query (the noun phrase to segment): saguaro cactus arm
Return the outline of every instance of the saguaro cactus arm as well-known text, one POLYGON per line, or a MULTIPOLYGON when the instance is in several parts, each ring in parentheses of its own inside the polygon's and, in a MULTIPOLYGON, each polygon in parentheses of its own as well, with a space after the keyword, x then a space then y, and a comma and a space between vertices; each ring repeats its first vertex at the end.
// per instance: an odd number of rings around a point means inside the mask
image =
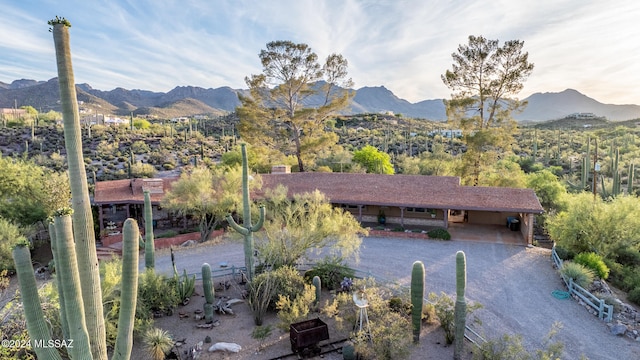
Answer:
MULTIPOLYGON (((47 342, 52 339, 49 331, 39 299, 36 280, 34 273, 29 249, 24 243, 15 247, 12 253, 19 282, 21 296, 29 335, 35 345, 35 340, 47 342)), ((39 359, 45 359, 60 360, 62 359, 56 348, 48 347, 38 347, 34 346, 33 349, 39 359)))

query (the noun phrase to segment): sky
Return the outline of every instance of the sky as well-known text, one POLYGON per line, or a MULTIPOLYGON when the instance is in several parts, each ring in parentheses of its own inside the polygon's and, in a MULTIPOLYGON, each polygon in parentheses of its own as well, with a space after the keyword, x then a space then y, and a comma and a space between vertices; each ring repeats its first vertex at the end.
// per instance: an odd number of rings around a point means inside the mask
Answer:
POLYGON ((453 66, 452 54, 473 35, 501 41, 521 40, 535 68, 517 97, 522 99, 536 92, 558 92, 571 88, 606 104, 640 104, 640 3, 636 0, 465 0, 177 0, 2 0, 0 15, 0 81, 8 83, 18 79, 48 80, 57 76, 53 39, 46 22, 58 15, 71 21, 71 49, 76 83, 89 83, 94 89, 109 90, 117 87, 167 92, 177 86, 246 88, 245 77, 263 72, 258 55, 270 41, 285 40, 307 44, 323 60, 332 53, 342 54, 349 62, 348 71, 356 89, 367 86, 384 86, 398 96, 411 102, 450 97, 451 92, 442 82, 441 75, 453 66))

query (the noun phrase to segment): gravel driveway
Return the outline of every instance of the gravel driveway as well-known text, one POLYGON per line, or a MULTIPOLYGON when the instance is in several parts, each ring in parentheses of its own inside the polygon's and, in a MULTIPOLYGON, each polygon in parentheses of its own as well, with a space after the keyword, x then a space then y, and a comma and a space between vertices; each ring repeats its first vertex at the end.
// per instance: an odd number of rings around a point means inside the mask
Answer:
MULTIPOLYGON (((483 337, 492 339, 505 334, 522 334, 525 347, 532 350, 542 347, 546 336, 555 322, 561 323, 562 327, 555 339, 565 343, 565 359, 580 359, 581 354, 592 360, 607 359, 625 360, 630 359, 640 359, 640 344, 627 339, 610 335, 605 323, 590 314, 574 300, 559 300, 550 295, 553 290, 565 290, 561 279, 553 268, 549 250, 540 248, 528 248, 523 246, 465 241, 442 241, 373 237, 364 238, 359 263, 352 265, 356 268, 390 280, 395 280, 402 284, 409 284, 412 263, 418 259, 426 265, 426 292, 455 294, 455 255, 458 250, 464 251, 467 258, 467 300, 481 303, 484 307, 474 313, 483 323, 477 327, 483 337)), ((203 262, 209 262, 214 270, 222 262, 241 267, 244 263, 241 242, 225 242, 213 246, 182 249, 176 251, 176 260, 179 271, 186 267, 188 273, 198 273, 203 262)), ((156 261, 156 270, 171 275, 171 262, 167 252, 159 252, 156 261)))

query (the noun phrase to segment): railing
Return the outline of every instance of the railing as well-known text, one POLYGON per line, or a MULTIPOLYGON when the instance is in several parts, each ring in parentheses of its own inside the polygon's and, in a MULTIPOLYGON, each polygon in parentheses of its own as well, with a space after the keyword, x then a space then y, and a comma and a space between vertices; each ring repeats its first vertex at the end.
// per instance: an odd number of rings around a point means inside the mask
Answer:
MULTIPOLYGON (((231 276, 231 278, 236 279, 237 276, 241 283, 243 275, 244 277, 246 273, 246 267, 242 266, 243 267, 237 267, 234 265, 227 267, 223 267, 220 269, 211 270, 212 274, 212 278, 217 278, 231 276)), ((202 280, 202 272, 197 272, 193 273, 187 275, 190 277, 195 275, 197 280, 202 280)), ((179 276, 182 276, 182 273, 178 273, 179 276)))
MULTIPOLYGON (((577 284, 571 279, 561 274, 561 276, 566 285, 570 295, 574 295, 580 298, 588 305, 598 312, 599 319, 609 322, 613 320, 613 306, 606 304, 604 300, 599 298, 577 284)), ((563 265, 563 260, 559 258, 554 245, 552 249, 552 258, 558 270, 561 270, 563 265)))

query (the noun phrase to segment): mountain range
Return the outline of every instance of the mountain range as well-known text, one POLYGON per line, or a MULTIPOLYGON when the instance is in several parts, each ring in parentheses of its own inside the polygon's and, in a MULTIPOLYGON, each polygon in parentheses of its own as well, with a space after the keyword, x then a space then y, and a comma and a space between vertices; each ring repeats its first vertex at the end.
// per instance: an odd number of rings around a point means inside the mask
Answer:
MULTIPOLYGON (((78 100, 82 102, 81 106, 102 113, 109 113, 122 115, 135 114, 149 114, 164 118, 200 114, 210 114, 219 115, 232 112, 240 105, 237 94, 247 94, 247 90, 227 87, 209 88, 190 86, 179 86, 166 93, 143 90, 118 88, 108 91, 94 89, 88 84, 76 84, 78 100)), ((559 119, 575 113, 591 113, 598 117, 603 117, 613 121, 619 121, 640 118, 640 106, 632 104, 624 105, 604 104, 573 89, 568 89, 560 92, 535 93, 524 99, 528 104, 524 111, 513 115, 517 121, 541 121, 559 119)), ((399 98, 384 86, 358 88, 349 107, 342 113, 349 114, 389 112, 415 118, 442 121, 446 119, 445 108, 442 99, 433 99, 412 103, 406 100, 399 98)), ((40 111, 59 110, 59 94, 57 77, 46 81, 40 81, 23 79, 14 81, 9 84, 0 82, 0 108, 9 108, 30 105, 40 111)))

